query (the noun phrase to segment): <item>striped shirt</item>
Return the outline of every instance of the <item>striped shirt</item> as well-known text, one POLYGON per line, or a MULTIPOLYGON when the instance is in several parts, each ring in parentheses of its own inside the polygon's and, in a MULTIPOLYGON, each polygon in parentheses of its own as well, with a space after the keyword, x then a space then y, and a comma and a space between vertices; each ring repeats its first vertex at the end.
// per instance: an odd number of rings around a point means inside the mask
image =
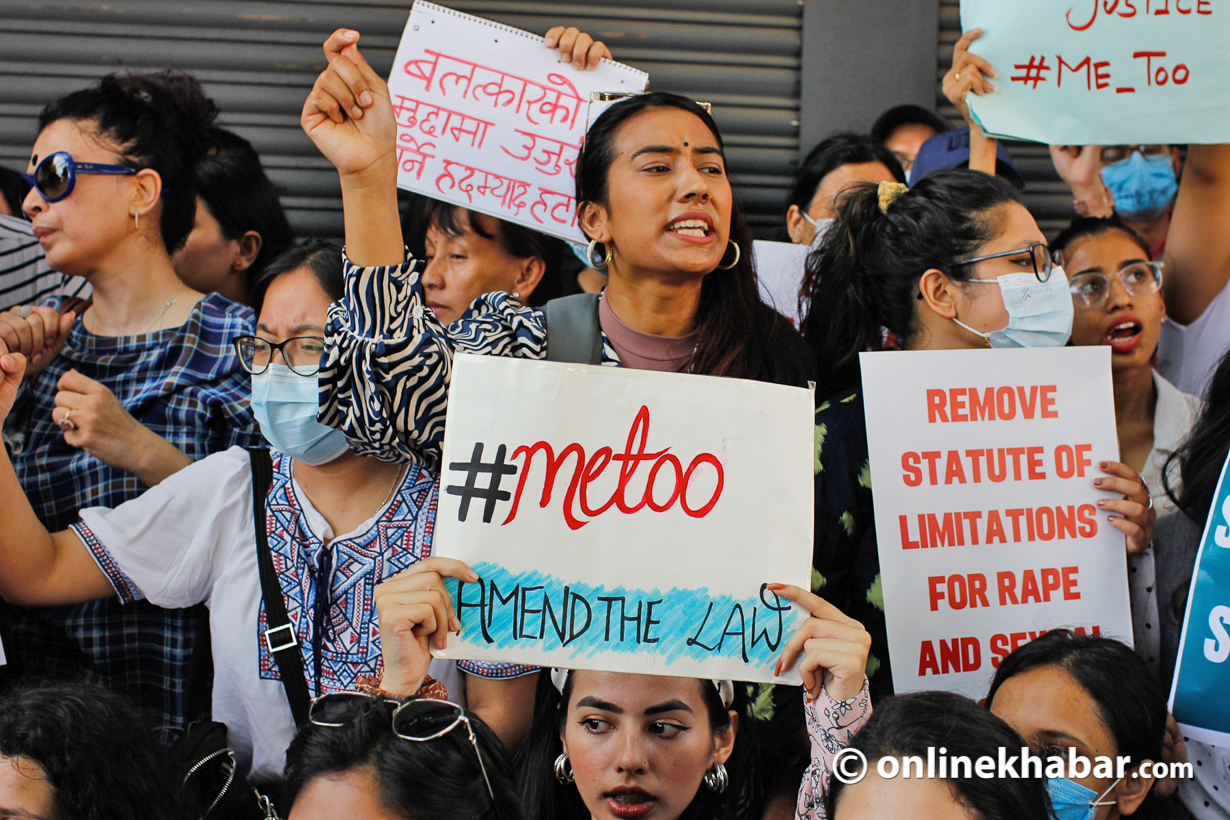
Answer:
POLYGON ((0 215, 0 312, 19 305, 34 305, 51 295, 76 296, 83 298, 88 295, 89 287, 84 278, 68 276, 54 271, 48 266, 38 241, 34 238, 31 223, 19 218, 0 215))
MULTIPOLYGON (((264 446, 249 406, 250 377, 241 367, 231 344, 235 336, 252 332, 253 312, 220 295, 212 294, 201 300, 183 325, 137 336, 108 337, 91 334, 77 321, 62 351, 26 385, 33 406, 27 423, 25 447, 13 457, 17 475, 40 521, 53 533, 76 523, 80 509, 97 506, 115 508, 147 489, 134 474, 110 466, 67 443, 51 417, 58 381, 70 368, 104 384, 135 419, 195 460, 234 446, 264 446)), ((164 725, 181 725, 197 711, 185 704, 192 656, 203 613, 190 610, 163 610, 142 601, 125 607, 113 599, 75 606, 40 610, 4 608, 0 623, 9 661, 25 670, 56 675, 85 674, 133 697, 143 706, 155 712, 164 725)))
MULTIPOLYGON (((446 328, 425 304, 420 262, 412 259, 401 265, 363 268, 354 265, 344 256, 345 292, 342 300, 331 305, 326 330, 326 349, 319 379, 321 405, 320 422, 343 430, 354 452, 392 462, 410 462, 436 469, 440 462, 453 354, 468 353, 540 360, 546 357, 547 330, 544 310, 526 306, 503 291, 479 296, 459 319, 446 328)), ((602 365, 621 366, 619 357, 609 338, 603 333, 602 365)))

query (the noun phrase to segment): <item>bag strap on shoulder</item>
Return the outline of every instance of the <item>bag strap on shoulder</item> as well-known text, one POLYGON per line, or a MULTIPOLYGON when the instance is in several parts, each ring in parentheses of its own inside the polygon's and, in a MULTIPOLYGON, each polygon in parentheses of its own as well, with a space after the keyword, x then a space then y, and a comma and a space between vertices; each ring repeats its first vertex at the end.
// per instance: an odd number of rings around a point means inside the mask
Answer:
POLYGON ((602 336, 598 316, 599 295, 582 293, 550 300, 544 307, 547 330, 546 359, 550 361, 599 365, 602 360, 602 336))
POLYGON ((260 581, 268 627, 264 633, 263 638, 277 666, 296 725, 302 725, 307 719, 311 699, 305 676, 302 657, 293 625, 289 618, 273 562, 267 537, 265 503, 272 481, 272 461, 269 451, 262 449, 249 449, 253 479, 254 525, 260 581))

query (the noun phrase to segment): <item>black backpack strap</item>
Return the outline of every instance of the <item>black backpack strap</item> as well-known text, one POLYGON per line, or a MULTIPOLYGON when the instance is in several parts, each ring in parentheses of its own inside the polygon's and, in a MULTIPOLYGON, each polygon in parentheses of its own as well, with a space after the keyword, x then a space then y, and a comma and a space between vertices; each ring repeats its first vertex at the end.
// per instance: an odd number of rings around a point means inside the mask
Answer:
POLYGON ((252 448, 249 452, 253 479, 254 524, 260 581, 268 627, 262 636, 276 664, 297 726, 306 722, 311 699, 305 677, 302 657, 293 626, 289 618, 274 566, 267 538, 265 503, 272 480, 272 461, 268 450, 252 448))
POLYGON ((601 365, 603 344, 598 315, 599 295, 581 293, 548 301, 544 307, 547 331, 546 359, 550 361, 601 365))

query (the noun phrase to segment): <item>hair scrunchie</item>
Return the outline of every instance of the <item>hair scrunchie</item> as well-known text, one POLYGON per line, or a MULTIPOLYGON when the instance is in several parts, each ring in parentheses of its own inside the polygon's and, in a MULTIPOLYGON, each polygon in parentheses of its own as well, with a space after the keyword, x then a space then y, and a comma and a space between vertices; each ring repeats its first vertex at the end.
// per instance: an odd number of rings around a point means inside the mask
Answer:
POLYGON ((878 183, 878 195, 879 209, 881 213, 887 215, 889 207, 898 199, 909 190, 908 186, 902 183, 891 181, 886 181, 878 183))

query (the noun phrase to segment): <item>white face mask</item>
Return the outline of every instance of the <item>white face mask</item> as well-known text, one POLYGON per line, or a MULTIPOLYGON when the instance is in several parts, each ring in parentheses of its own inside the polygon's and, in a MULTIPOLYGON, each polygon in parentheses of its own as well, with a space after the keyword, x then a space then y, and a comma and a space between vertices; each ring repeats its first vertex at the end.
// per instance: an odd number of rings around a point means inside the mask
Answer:
POLYGON ((814 235, 809 246, 815 250, 821 243, 828 232, 837 220, 824 218, 820 219, 813 219, 805 212, 800 209, 800 215, 814 228, 814 235))
POLYGON ((981 283, 997 282, 1009 317, 1007 327, 988 333, 980 332, 954 318, 954 322, 970 332, 987 339, 991 348, 1038 347, 1063 347, 1071 335, 1074 307, 1064 270, 1057 265, 1052 268, 1048 282, 1040 282, 1033 273, 1017 273, 1001 275, 994 280, 966 280, 981 283))

